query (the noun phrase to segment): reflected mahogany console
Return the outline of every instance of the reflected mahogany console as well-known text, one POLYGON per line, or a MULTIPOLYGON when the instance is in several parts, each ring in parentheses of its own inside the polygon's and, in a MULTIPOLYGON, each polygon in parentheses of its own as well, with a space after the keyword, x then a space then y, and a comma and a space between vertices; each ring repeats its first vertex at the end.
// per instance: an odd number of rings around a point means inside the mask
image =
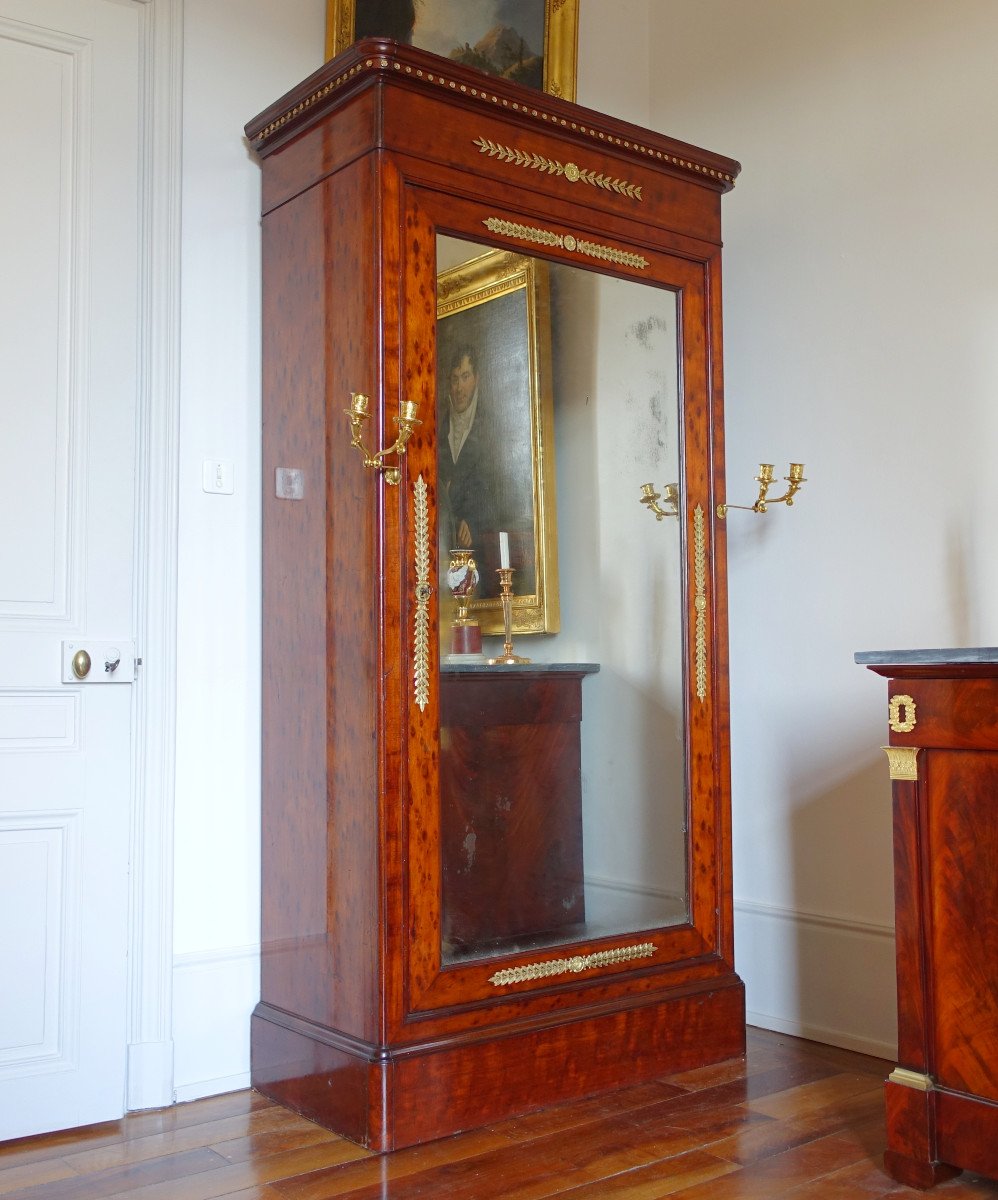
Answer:
POLYGON ((441 840, 442 846, 444 939, 455 954, 580 924, 585 920, 583 861, 580 728, 583 677, 599 669, 593 664, 533 664, 519 667, 449 668, 441 672, 441 840))

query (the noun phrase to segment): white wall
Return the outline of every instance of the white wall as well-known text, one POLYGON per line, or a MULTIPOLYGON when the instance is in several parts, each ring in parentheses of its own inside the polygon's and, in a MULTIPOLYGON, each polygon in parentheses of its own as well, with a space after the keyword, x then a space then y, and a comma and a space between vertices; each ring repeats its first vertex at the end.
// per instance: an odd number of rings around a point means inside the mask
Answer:
POLYGON ((268 0, 187 0, 185 6, 183 179, 181 436, 178 631, 178 682, 174 1018, 176 1091, 181 1100, 249 1084, 249 1016, 259 994, 260 516, 260 167, 244 143, 242 126, 323 62, 325 0, 297 0, 291 5, 268 0), (210 495, 202 491, 201 470, 205 456, 233 462, 234 494, 210 495))
POLYGON ((836 0, 668 0, 652 6, 655 127, 742 160, 743 173, 724 203, 727 473, 731 501, 751 499, 758 462, 805 461, 809 480, 794 510, 729 516, 736 952, 755 1023, 891 1056, 895 1037, 890 789, 880 744, 886 740, 886 683, 852 663, 854 650, 994 643, 995 558, 987 524, 995 506, 992 473, 998 368, 998 225, 995 221, 998 8, 991 0, 836 0))

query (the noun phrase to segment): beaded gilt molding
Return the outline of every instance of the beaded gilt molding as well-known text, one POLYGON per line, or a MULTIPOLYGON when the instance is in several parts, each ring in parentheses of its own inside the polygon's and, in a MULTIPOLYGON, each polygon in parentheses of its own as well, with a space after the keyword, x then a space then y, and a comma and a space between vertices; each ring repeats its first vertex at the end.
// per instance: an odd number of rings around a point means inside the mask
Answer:
POLYGON ((427 82, 500 108, 523 113, 548 122, 553 126, 568 129, 602 143, 630 150, 655 160, 731 186, 734 182, 734 175, 702 163, 611 134, 545 111, 542 103, 540 108, 501 97, 486 87, 477 87, 458 82, 445 76, 391 60, 382 56, 356 64, 302 99, 291 108, 272 121, 252 139, 257 147, 293 119, 333 93, 362 71, 377 68, 386 70, 390 68, 399 73, 421 79, 427 82))
POLYGON ((565 178, 570 183, 580 182, 641 201, 642 197, 642 186, 606 175, 589 168, 583 168, 572 162, 563 163, 537 153, 503 145, 480 136, 472 141, 482 153, 506 163, 539 171, 546 174, 565 178))
POLYGON ((504 236, 541 245, 560 248, 611 263, 645 270, 650 264, 648 260, 639 255, 610 246, 575 237, 571 234, 559 234, 554 231, 492 217, 482 221, 491 232, 504 236))
POLYGON ((566 974, 576 974, 581 972, 654 955, 656 951, 654 943, 647 942, 568 958, 555 959, 499 970, 488 979, 496 987, 566 974))

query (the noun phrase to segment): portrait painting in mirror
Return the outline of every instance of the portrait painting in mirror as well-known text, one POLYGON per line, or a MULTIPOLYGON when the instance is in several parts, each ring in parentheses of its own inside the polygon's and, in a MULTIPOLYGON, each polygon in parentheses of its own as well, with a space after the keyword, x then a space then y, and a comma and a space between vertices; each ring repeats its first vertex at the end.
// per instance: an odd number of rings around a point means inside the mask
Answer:
POLYGON ((440 545, 449 551, 471 550, 478 568, 481 582, 470 609, 486 635, 503 632, 498 571, 504 551, 513 570, 512 624, 517 633, 557 632, 559 625, 550 313, 547 265, 540 260, 504 251, 491 251, 439 270, 437 287, 438 456, 439 471, 438 510, 440 545))

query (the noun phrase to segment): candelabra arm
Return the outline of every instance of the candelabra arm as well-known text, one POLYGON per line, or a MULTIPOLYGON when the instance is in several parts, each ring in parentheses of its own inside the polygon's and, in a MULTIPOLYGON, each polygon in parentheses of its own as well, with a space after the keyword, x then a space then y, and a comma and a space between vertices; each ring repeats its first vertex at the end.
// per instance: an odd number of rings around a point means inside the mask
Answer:
POLYGON ((789 477, 785 477, 790 486, 784 495, 779 497, 772 497, 768 499, 767 503, 771 504, 782 503, 786 503, 789 507, 793 506, 793 498, 800 489, 802 483, 807 480, 792 481, 789 477))
POLYGON ((393 418, 397 429, 397 435, 393 444, 379 451, 369 451, 363 442, 362 432, 364 424, 369 418, 369 397, 362 393, 351 393, 351 407, 343 412, 349 417, 351 432, 351 446, 357 448, 362 455, 364 467, 380 471, 389 485, 397 485, 402 477, 399 466, 386 464, 385 459, 393 455, 402 456, 415 427, 421 423, 416 417, 417 405, 412 401, 403 401, 401 413, 393 418))
POLYGON ((764 512, 766 508, 759 508, 758 503, 751 505, 741 505, 722 503, 717 505, 716 511, 718 516, 722 519, 726 517, 728 511, 732 509, 751 512, 764 512))

